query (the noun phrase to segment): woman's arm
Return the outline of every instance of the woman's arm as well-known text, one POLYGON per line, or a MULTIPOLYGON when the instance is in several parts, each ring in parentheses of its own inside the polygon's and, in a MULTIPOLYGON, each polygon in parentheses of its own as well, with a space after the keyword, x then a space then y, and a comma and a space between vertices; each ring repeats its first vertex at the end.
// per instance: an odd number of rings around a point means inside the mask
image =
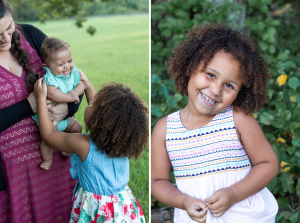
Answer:
POLYGON ((158 122, 155 127, 152 134, 151 141, 151 190, 152 196, 164 204, 186 210, 191 218, 196 221, 201 222, 205 222, 206 218, 206 206, 204 202, 198 199, 190 197, 180 191, 172 184, 170 180, 171 164, 167 151, 165 142, 166 138, 166 134, 167 116, 158 122), (199 207, 203 209, 201 212, 197 211, 199 207))
POLYGON ((257 122, 251 115, 247 115, 242 112, 234 112, 234 121, 238 136, 253 166, 248 175, 242 180, 229 187, 217 191, 209 198, 205 200, 208 203, 213 203, 208 206, 214 217, 219 217, 233 205, 251 196, 265 188, 277 175, 279 166, 277 157, 272 147, 264 135, 262 130, 257 122))
POLYGON ((89 150, 89 139, 85 136, 81 134, 73 133, 68 133, 55 131, 54 127, 48 113, 46 94, 47 96, 47 86, 45 82, 42 83, 42 77, 35 84, 34 89, 34 93, 37 98, 38 110, 38 114, 39 129, 42 137, 48 145, 62 151, 73 153, 77 154, 83 162, 85 160, 88 154, 89 150))

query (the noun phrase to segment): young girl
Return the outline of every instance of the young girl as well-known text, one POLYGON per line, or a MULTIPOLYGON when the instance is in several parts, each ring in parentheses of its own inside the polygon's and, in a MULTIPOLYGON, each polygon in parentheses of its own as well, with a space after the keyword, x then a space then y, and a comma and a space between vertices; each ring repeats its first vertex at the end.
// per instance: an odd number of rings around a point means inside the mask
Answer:
MULTIPOLYGON (((50 38, 46 37, 41 47, 41 57, 46 73, 43 78, 47 85, 47 98, 54 102, 58 103, 79 102, 79 95, 83 94, 84 90, 84 83, 80 79, 80 74, 73 61, 70 49, 67 43, 57 38, 50 38)), ((58 131, 62 131, 72 133, 81 133, 82 127, 80 123, 73 117, 64 120, 58 123, 53 123, 58 131)), ((51 167, 53 156, 53 149, 42 139, 40 147, 43 163, 39 166, 47 171, 51 167)), ((32 117, 38 123, 38 116, 37 114, 32 117)), ((62 152, 63 155, 70 156, 68 153, 62 152)))
POLYGON ((72 153, 70 161, 72 166, 70 170, 72 177, 79 180, 74 191, 74 200, 70 222, 135 222, 144 223, 145 221, 142 209, 127 184, 129 179, 129 158, 133 157, 137 160, 148 140, 148 110, 140 98, 128 88, 118 84, 103 86, 97 93, 84 74, 80 71, 86 88, 85 91, 88 104, 85 110, 84 120, 86 124, 86 130, 90 132, 90 135, 80 134, 73 134, 55 131, 48 114, 46 100, 47 90, 46 83, 42 83, 41 79, 36 82, 34 92, 37 98, 39 119, 39 128, 42 136, 46 143, 53 147, 66 152, 72 153))
POLYGON ((266 85, 269 75, 267 67, 259 51, 245 34, 235 31, 223 25, 208 25, 204 27, 198 27, 188 33, 187 39, 176 47, 168 61, 169 69, 178 91, 182 94, 188 95, 188 103, 183 109, 167 116, 159 121, 154 128, 152 136, 152 172, 152 195, 163 203, 175 207, 174 222, 229 223, 269 223, 274 222, 278 209, 277 203, 274 197, 266 187, 278 173, 278 161, 276 155, 255 119, 251 116, 251 112, 260 109, 267 98, 266 85), (177 189, 170 181, 171 164, 173 166, 177 189))

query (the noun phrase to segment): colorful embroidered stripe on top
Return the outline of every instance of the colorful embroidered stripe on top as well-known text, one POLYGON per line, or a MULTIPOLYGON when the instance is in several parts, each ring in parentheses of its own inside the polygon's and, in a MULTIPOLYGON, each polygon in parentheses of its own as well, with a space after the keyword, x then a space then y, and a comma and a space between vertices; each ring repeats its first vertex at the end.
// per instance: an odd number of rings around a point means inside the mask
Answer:
POLYGON ((194 178, 195 177, 205 176, 226 171, 240 170, 252 167, 251 166, 247 155, 245 152, 243 147, 238 139, 233 119, 233 110, 231 106, 226 110, 218 114, 205 126, 198 129, 188 130, 182 124, 180 118, 180 110, 168 116, 167 121, 166 147, 174 170, 174 174, 176 179, 194 178))

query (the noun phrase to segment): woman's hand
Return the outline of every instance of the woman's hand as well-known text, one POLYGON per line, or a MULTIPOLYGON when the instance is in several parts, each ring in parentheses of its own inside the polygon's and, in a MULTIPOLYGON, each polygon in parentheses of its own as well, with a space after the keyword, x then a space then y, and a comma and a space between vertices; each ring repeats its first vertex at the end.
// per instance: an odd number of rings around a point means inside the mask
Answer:
POLYGON ((56 103, 56 105, 55 106, 51 105, 54 103, 50 100, 47 100, 47 105, 49 113, 50 118, 52 121, 54 126, 56 126, 58 123, 66 118, 68 114, 68 107, 67 103, 56 103))
POLYGON ((80 73, 81 79, 79 80, 83 81, 83 82, 85 86, 85 90, 90 84, 91 86, 91 83, 84 73, 83 73, 81 69, 78 69, 79 73, 80 73))
POLYGON ((37 103, 36 98, 34 94, 34 92, 31 92, 27 98, 28 101, 34 113, 37 113, 37 103))
POLYGON ((207 211, 207 207, 205 203, 199 199, 188 196, 183 200, 183 206, 192 220, 202 223, 205 223, 206 221, 207 211))
POLYGON ((213 217, 219 217, 221 216, 230 208, 236 203, 234 197, 235 197, 234 194, 233 190, 229 187, 227 188, 223 188, 214 192, 214 194, 209 198, 205 199, 205 201, 208 205, 208 207, 213 217))

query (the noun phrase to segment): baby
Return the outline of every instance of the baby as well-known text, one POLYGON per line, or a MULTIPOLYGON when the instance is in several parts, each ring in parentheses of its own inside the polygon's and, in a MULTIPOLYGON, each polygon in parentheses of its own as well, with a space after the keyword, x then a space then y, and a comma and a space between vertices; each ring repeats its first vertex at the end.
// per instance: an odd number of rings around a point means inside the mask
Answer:
MULTIPOLYGON (((78 70, 73 61, 69 45, 63 41, 57 38, 50 38, 46 37, 41 47, 41 57, 46 73, 43 78, 47 85, 47 98, 52 101, 54 106, 57 103, 67 103, 72 102, 79 103, 79 95, 83 94, 85 88, 84 84, 80 79, 80 75, 78 70)), ((57 131, 62 131, 70 133, 81 133, 82 129, 81 125, 73 116, 58 123, 56 127, 57 131)), ((53 149, 42 140, 40 147, 43 163, 39 166, 47 171, 51 167, 53 156, 53 149)), ((38 123, 38 117, 37 114, 32 117, 38 123)), ((69 154, 63 151, 62 154, 68 156, 69 154)))

